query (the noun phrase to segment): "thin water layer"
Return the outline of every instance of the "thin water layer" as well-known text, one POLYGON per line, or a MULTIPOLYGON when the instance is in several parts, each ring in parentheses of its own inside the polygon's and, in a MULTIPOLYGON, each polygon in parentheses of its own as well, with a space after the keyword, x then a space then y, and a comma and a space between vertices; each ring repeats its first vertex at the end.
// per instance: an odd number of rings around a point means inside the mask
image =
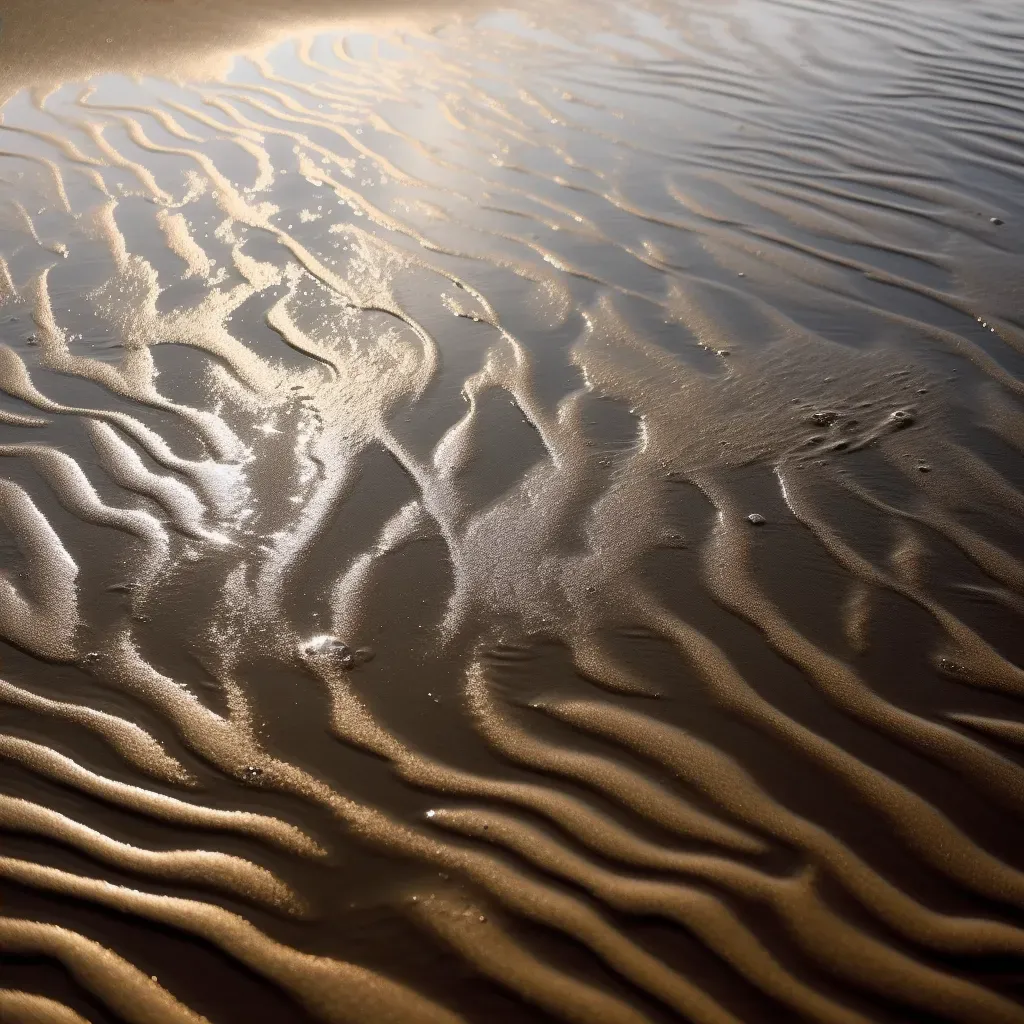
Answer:
POLYGON ((1024 726, 1021 719, 1024 592, 1024 316, 1021 305, 1024 12, 1005 0, 691 0, 555 4, 291 5, 95 0, 75 6, 7 0, 0 14, 0 1020, 24 1024, 515 1024, 1024 1022, 1024 726))

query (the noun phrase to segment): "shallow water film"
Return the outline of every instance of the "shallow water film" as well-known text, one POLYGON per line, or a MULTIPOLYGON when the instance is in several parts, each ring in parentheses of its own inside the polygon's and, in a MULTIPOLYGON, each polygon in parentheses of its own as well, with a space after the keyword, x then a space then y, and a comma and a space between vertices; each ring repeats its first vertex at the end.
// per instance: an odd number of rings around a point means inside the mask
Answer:
POLYGON ((0 0, 0 1020, 7 1024, 767 1024, 1024 1023, 1024 59, 1024 6, 1012 0, 618 0, 397 3, 241 0, 0 0))

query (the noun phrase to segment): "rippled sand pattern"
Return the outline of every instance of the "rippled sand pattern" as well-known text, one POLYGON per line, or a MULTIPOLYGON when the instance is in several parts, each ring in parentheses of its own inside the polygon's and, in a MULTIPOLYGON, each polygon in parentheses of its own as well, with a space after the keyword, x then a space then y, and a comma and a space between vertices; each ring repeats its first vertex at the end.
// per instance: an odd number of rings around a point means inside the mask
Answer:
POLYGON ((1008 1, 690 0, 661 7, 583 7, 463 16, 435 31, 327 32, 237 62, 226 79, 187 83, 106 75, 11 96, 0 129, 0 1019, 25 1024, 257 1024, 571 1021, 577 1024, 954 1021, 1024 1023, 1024 671, 1022 216, 1024 212, 1024 11, 1008 1))

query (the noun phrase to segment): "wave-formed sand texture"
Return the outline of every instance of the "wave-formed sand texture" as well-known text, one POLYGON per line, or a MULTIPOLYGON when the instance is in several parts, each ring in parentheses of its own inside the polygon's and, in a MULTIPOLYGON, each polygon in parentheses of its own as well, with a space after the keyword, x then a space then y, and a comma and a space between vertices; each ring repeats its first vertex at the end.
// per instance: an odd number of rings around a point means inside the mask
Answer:
POLYGON ((15 93, 2 109, 0 152, 0 1020, 28 1024, 256 1024, 570 1021, 574 1024, 1024 1022, 1024 670, 1022 195, 1024 156, 1024 12, 1007 2, 688 0, 682 4, 467 14, 442 28, 322 33, 237 62, 226 78, 181 83, 110 75, 15 93))

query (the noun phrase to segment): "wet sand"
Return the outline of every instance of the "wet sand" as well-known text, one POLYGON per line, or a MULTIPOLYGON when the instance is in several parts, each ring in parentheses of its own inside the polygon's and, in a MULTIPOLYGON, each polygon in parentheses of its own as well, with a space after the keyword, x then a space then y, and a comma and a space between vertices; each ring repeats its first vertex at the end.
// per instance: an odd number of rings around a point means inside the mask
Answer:
POLYGON ((0 1021, 24 1024, 506 1024, 1024 1022, 1024 670, 1022 195, 1024 14, 1003 1, 744 0, 544 5, 197 4, 184 0, 34 4, 0 5, 0 1021))

